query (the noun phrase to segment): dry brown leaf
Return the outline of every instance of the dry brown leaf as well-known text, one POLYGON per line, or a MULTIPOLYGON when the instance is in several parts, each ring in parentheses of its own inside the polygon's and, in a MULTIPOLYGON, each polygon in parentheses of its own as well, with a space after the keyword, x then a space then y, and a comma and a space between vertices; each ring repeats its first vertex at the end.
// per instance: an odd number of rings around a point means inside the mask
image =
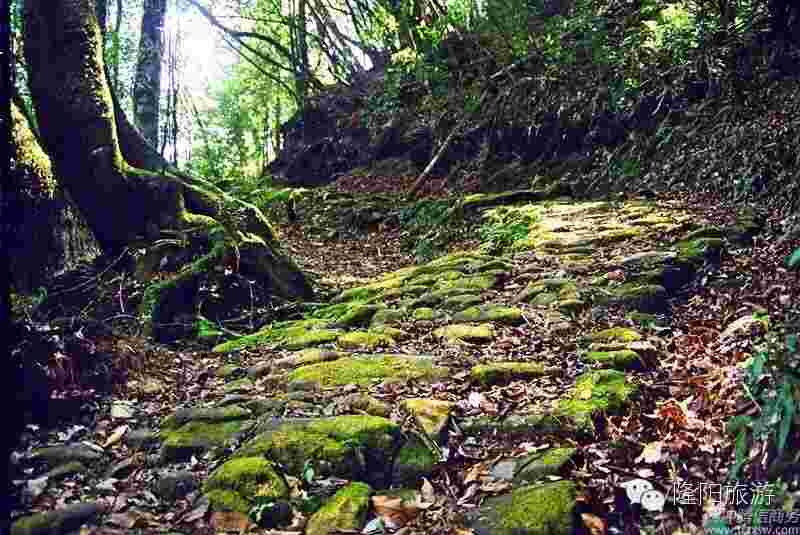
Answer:
POLYGON ((212 514, 210 521, 211 526, 218 531, 230 531, 240 533, 244 533, 254 525, 246 515, 236 512, 217 512, 212 514))
POLYGON ((387 523, 398 529, 415 518, 420 513, 420 508, 413 502, 408 502, 399 497, 383 496, 372 496, 372 502, 375 513, 383 519, 387 523))
POLYGON ((116 428, 106 440, 101 447, 107 448, 119 442, 125 434, 129 429, 129 425, 121 425, 116 428))
POLYGON ((419 500, 420 507, 423 504, 430 505, 435 503, 436 499, 435 490, 433 486, 427 478, 423 478, 423 483, 420 491, 419 500))
POLYGON ((655 441, 645 445, 640 455, 636 458, 635 462, 644 462, 650 464, 655 464, 661 462, 663 458, 663 454, 662 450, 663 446, 663 441, 655 441))
POLYGON ((589 531, 591 535, 605 535, 607 528, 606 522, 601 518, 593 514, 589 513, 582 513, 581 516, 583 523, 589 531))

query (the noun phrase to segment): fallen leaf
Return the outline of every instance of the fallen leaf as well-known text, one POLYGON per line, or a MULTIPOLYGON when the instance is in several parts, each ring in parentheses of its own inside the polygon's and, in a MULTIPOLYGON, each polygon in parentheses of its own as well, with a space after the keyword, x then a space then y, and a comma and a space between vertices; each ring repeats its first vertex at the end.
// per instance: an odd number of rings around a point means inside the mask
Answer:
POLYGON ((194 508, 182 517, 181 521, 184 522, 191 523, 203 518, 207 513, 210 506, 210 502, 208 498, 204 496, 205 497, 200 498, 194 508))
POLYGON ((607 529, 606 522, 602 519, 594 514, 588 513, 582 513, 581 516, 583 523, 589 531, 591 535, 605 535, 607 529))
POLYGON ((238 512, 217 512, 212 514, 210 520, 210 524, 216 531, 231 531, 241 533, 243 533, 249 529, 254 525, 246 515, 238 512))
POLYGON ((643 462, 653 464, 661 462, 663 458, 662 447, 663 449, 663 441, 655 441, 645 445, 641 453, 634 462, 643 462))
POLYGON ((419 513, 420 509, 415 503, 404 501, 401 497, 385 496, 372 496, 372 502, 375 513, 381 517, 387 525, 396 529, 401 527, 416 517, 419 513))
POLYGON ((129 425, 121 425, 115 429, 102 445, 103 448, 107 448, 119 442, 125 434, 129 429, 129 425))

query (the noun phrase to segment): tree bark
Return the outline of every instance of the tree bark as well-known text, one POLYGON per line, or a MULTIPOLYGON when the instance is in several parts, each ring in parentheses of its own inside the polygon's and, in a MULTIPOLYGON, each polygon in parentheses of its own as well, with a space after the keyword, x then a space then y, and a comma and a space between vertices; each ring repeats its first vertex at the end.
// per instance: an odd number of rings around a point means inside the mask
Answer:
POLYGON ((63 269, 74 266, 80 259, 96 255, 98 247, 91 233, 53 175, 50 159, 40 146, 26 119, 15 102, 11 102, 12 130, 12 155, 9 180, 14 192, 17 217, 8 223, 11 229, 7 244, 12 285, 19 292, 30 292, 45 284, 48 277, 63 269))
POLYGON ((138 59, 134 84, 133 100, 134 104, 134 122, 150 145, 158 148, 159 105, 160 101, 161 75, 161 70, 163 51, 163 41, 162 37, 166 5, 166 0, 145 0, 144 5, 138 59))
POLYGON ((313 292, 302 272, 282 250, 269 223, 255 206, 232 198, 207 181, 180 173, 169 165, 134 129, 114 101, 103 66, 101 37, 92 0, 25 0, 25 47, 32 98, 35 106, 44 148, 50 156, 57 176, 80 209, 104 251, 111 253, 124 250, 129 244, 152 243, 165 235, 181 234, 192 238, 203 251, 202 257, 176 274, 173 279, 150 286, 145 293, 141 313, 155 325, 172 320, 170 316, 193 310, 192 289, 198 287, 200 278, 221 264, 228 262, 244 274, 260 281, 275 295, 289 299, 310 298, 313 292), (177 294, 183 302, 182 308, 165 302, 177 294))

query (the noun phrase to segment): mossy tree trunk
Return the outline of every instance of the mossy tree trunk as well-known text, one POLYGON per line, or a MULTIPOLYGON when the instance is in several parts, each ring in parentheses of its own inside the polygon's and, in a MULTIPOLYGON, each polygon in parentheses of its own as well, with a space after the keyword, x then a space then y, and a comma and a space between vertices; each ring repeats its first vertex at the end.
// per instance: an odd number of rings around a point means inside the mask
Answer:
POLYGON ((62 269, 71 267, 81 258, 96 255, 97 247, 91 233, 55 179, 49 157, 42 149, 25 116, 16 102, 11 101, 12 155, 9 178, 14 195, 17 217, 8 223, 11 229, 7 246, 11 253, 9 257, 12 283, 16 291, 29 292, 46 283, 47 277, 62 269))
MULTIPOLYGON (((165 302, 174 292, 165 289, 196 288, 203 271, 228 261, 243 273, 264 283, 274 295, 289 299, 311 298, 311 287, 295 263, 283 252, 269 223, 256 207, 233 198, 207 181, 182 174, 170 168, 130 124, 114 101, 103 66, 102 39, 93 0, 26 0, 24 6, 24 37, 30 87, 44 148, 50 156, 57 176, 76 203, 104 251, 113 254, 134 243, 152 242, 175 233, 204 236, 205 254, 166 283, 151 286, 146 293, 143 312, 156 323, 169 320, 165 315, 167 310, 174 315, 176 307, 165 302)), ((183 302, 187 300, 187 291, 177 292, 183 302)))

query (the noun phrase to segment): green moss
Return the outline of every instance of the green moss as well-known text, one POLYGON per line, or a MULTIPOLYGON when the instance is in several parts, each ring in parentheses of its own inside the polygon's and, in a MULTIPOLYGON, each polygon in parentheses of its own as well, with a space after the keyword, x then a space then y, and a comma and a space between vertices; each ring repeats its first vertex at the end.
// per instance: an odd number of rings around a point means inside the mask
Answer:
POLYGON ((454 280, 438 280, 434 287, 437 290, 453 289, 472 290, 487 290, 495 286, 497 279, 496 275, 492 273, 485 273, 479 275, 467 276, 454 280))
POLYGON ((518 379, 526 379, 540 377, 547 374, 544 366, 540 363, 530 362, 501 362, 484 365, 480 365, 473 367, 470 374, 473 380, 482 385, 487 386, 507 382, 518 379))
POLYGON ((196 408, 188 409, 181 409, 163 419, 161 423, 161 427, 168 430, 177 428, 189 422, 194 421, 209 423, 217 423, 221 422, 248 419, 251 415, 250 411, 245 408, 238 405, 231 405, 224 407, 196 408))
POLYGON ((405 319, 407 312, 405 308, 394 309, 388 308, 380 310, 372 317, 371 326, 389 325, 399 323, 405 319))
POLYGON ((724 246, 724 240, 720 238, 698 238, 696 239, 680 241, 675 246, 678 250, 678 258, 689 262, 695 265, 702 264, 707 256, 718 254, 724 246))
POLYGON ((218 423, 211 423, 199 421, 191 421, 176 430, 166 433, 162 451, 162 456, 167 460, 174 461, 186 459, 195 454, 201 453, 215 447, 224 445, 226 441, 235 437, 250 427, 252 422, 246 420, 237 420, 218 423))
POLYGON ((413 436, 398 450, 395 460, 394 467, 393 482, 397 484, 406 485, 416 485, 422 477, 428 477, 432 472, 438 461, 438 460, 431 450, 417 436, 413 436))
POLYGON ((343 315, 336 320, 336 324, 343 327, 350 327, 364 325, 368 324, 374 315, 381 307, 373 305, 352 305, 343 315))
POLYGON ((360 531, 366 520, 366 516, 369 508, 370 498, 372 491, 371 487, 364 483, 356 482, 348 485, 340 490, 319 510, 309 519, 305 532, 306 535, 326 535, 340 531, 360 531))
POLYGON ((570 447, 564 447, 560 448, 551 448, 542 453, 535 454, 525 458, 521 464, 520 468, 516 471, 514 479, 518 481, 532 482, 551 475, 558 475, 566 464, 572 459, 576 452, 576 448, 570 447))
POLYGON ((342 334, 336 338, 337 344, 341 347, 347 349, 356 349, 360 348, 373 349, 380 347, 387 347, 395 345, 395 341, 390 335, 373 332, 363 331, 355 331, 342 334))
POLYGON ((341 331, 330 329, 320 329, 306 332, 297 336, 290 337, 282 342, 282 346, 290 350, 296 350, 311 346, 319 345, 328 342, 332 342, 338 339, 341 334, 341 331))
POLYGON ((624 228, 622 229, 616 229, 603 231, 599 233, 600 241, 605 244, 610 244, 628 240, 645 234, 643 230, 639 228, 624 228))
POLYGON ((636 331, 628 328, 620 327, 614 327, 595 332, 590 336, 590 340, 596 342, 630 342, 642 340, 642 336, 636 331))
POLYGON ((454 296, 447 299, 443 302, 443 307, 449 310, 460 311, 473 306, 476 306, 482 303, 483 299, 478 296, 470 294, 464 294, 462 295, 454 296))
POLYGON ((558 302, 558 310, 563 313, 568 315, 572 315, 577 314, 585 309, 589 306, 586 302, 579 299, 567 299, 558 302))
POLYGON ((317 383, 322 387, 342 386, 348 384, 355 384, 361 386, 368 386, 375 382, 388 380, 429 379, 440 377, 446 373, 445 369, 436 367, 427 359, 402 356, 384 355, 366 356, 344 358, 339 360, 300 367, 289 374, 288 381, 300 381, 317 383))
POLYGON ((559 481, 539 485, 522 487, 515 490, 509 495, 487 499, 481 510, 486 513, 485 518, 480 521, 493 535, 511 535, 519 533, 534 535, 561 535, 573 532, 573 514, 576 498, 575 484, 570 481, 559 481))
POLYGON ((615 368, 622 369, 629 367, 639 361, 639 356, 634 350, 622 349, 624 350, 606 351, 590 351, 585 356, 586 360, 615 368))
POLYGON ((494 338, 494 330, 491 325, 481 325, 477 326, 461 324, 455 324, 438 328, 434 332, 435 336, 446 339, 450 341, 459 341, 482 342, 489 341, 494 338))
POLYGON ((548 292, 543 293, 539 293, 531 300, 531 304, 537 306, 548 306, 558 301, 558 295, 554 293, 548 292))
POLYGON ((459 322, 488 322, 493 321, 510 324, 518 324, 524 321, 522 311, 515 307, 486 306, 480 307, 470 307, 454 315, 453 320, 459 322))
MULTIPOLYGON (((213 348, 213 352, 228 352, 246 348, 255 347, 278 343, 289 340, 296 342, 302 339, 307 333, 325 331, 330 325, 330 321, 322 319, 307 319, 295 321, 275 323, 267 326, 255 333, 234 339, 218 345, 213 348)), ((306 346, 299 346, 298 349, 306 346)), ((313 339, 312 335, 309 340, 313 339)))
POLYGON ((425 432, 429 436, 435 440, 439 439, 441 434, 443 433, 454 407, 453 403, 434 399, 418 398, 403 400, 402 407, 414 416, 416 422, 425 432))
POLYGON ((240 366, 233 364, 226 364, 216 369, 214 373, 215 377, 225 378, 233 376, 241 373, 242 369, 240 366))
POLYGON ((273 463, 262 457, 241 457, 229 460, 219 467, 211 474, 204 487, 204 491, 218 489, 234 491, 247 500, 253 500, 257 497, 261 497, 277 499, 288 497, 288 487, 284 479, 276 471, 273 463))
POLYGON ((336 475, 340 477, 357 478, 365 476, 364 470, 369 466, 362 466, 362 456, 366 456, 368 462, 376 462, 376 466, 387 463, 394 448, 394 444, 399 434, 399 427, 389 419, 367 415, 347 415, 304 422, 293 422, 279 423, 264 431, 243 445, 240 451, 236 453, 237 457, 265 456, 282 465, 291 475, 300 476, 307 460, 313 462, 318 473, 325 475, 336 475))
POLYGON ((215 489, 204 494, 208 498, 211 510, 217 512, 238 512, 247 515, 252 507, 252 503, 245 499, 238 493, 232 490, 220 489, 215 489))
POLYGON ((414 310, 412 314, 413 319, 419 321, 430 321, 434 320, 443 316, 443 313, 432 308, 425 307, 421 307, 414 310))
POLYGON ((592 417, 600 411, 616 411, 623 407, 627 402, 632 394, 636 392, 637 387, 628 381, 624 373, 616 370, 598 370, 579 375, 573 390, 569 396, 559 401, 557 408, 557 415, 568 417, 579 428, 589 430, 593 429, 592 417))

